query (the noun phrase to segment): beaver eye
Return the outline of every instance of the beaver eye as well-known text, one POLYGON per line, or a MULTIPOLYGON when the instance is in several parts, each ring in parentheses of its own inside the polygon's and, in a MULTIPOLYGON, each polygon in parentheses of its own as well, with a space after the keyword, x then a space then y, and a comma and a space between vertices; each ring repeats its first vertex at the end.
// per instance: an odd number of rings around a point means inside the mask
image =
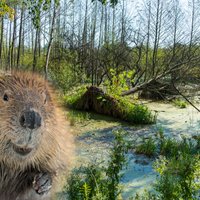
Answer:
POLYGON ((8 95, 6 94, 4 94, 3 99, 4 101, 8 101, 9 99, 8 95))

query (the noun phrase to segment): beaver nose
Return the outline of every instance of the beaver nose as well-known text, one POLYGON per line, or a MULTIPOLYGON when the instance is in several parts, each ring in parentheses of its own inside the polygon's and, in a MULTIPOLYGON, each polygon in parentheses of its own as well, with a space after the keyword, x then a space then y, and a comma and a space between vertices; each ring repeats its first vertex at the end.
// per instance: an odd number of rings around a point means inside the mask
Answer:
POLYGON ((34 111, 26 111, 21 115, 20 119, 20 123, 22 127, 31 129, 35 129, 40 127, 41 125, 41 116, 39 115, 40 114, 34 111))

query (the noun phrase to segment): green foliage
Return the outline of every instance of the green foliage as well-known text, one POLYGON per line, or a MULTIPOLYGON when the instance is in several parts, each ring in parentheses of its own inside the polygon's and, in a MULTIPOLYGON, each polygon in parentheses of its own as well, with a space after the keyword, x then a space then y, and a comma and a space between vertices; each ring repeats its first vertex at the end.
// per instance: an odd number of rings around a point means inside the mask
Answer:
POLYGON ((106 87, 107 93, 108 93, 115 97, 119 97, 123 91, 125 91, 129 89, 128 82, 126 81, 130 80, 134 72, 133 70, 131 71, 124 71, 120 73, 116 72, 118 71, 114 69, 110 69, 111 82, 108 80, 105 81, 104 84, 106 87))
POLYGON ((177 142, 170 138, 162 138, 160 141, 160 155, 171 156, 177 155, 176 154, 178 149, 178 145, 179 146, 177 142))
POLYGON ((70 125, 73 125, 71 126, 75 125, 76 121, 78 123, 82 123, 82 124, 86 122, 90 119, 90 113, 86 112, 81 112, 72 110, 69 110, 68 114, 67 112, 67 119, 70 121, 70 125))
POLYGON ((156 115, 153 115, 150 110, 149 110, 147 106, 140 104, 135 104, 131 105, 128 103, 127 102, 127 107, 125 107, 123 108, 127 110, 127 113, 125 119, 129 120, 130 118, 131 120, 132 121, 137 124, 151 124, 156 122, 156 115))
MULTIPOLYGON (((158 153, 162 155, 154 164, 154 170, 160 175, 156 182, 153 189, 154 192, 150 191, 142 195, 137 194, 135 197, 135 200, 151 199, 166 200, 195 200, 199 199, 200 183, 200 159, 199 155, 200 151, 199 146, 199 140, 198 136, 194 137, 196 142, 186 139, 182 139, 184 140, 179 142, 168 139, 164 137, 163 130, 159 128, 158 133, 160 137, 159 140, 159 144, 158 153)), ((142 154, 148 147, 147 142, 140 146, 142 154)))
POLYGON ((145 190, 142 194, 140 194, 136 193, 136 196, 133 198, 128 199, 130 200, 159 200, 159 199, 156 194, 153 193, 145 190))
MULTIPOLYGON (((119 0, 110 0, 110 4, 113 6, 117 5, 118 1, 119 0)), ((103 4, 105 4, 109 1, 106 0, 97 0, 103 4)), ((95 0, 92 0, 93 3, 95 0)))
POLYGON ((99 165, 91 165, 86 167, 82 167, 75 169, 69 179, 65 189, 67 193, 70 200, 84 200, 88 199, 95 200, 116 200, 120 192, 119 182, 122 176, 120 172, 126 164, 125 153, 126 155, 129 145, 123 138, 125 133, 121 130, 117 130, 113 132, 115 137, 114 144, 110 155, 110 159, 108 163, 108 167, 104 167, 99 165))
MULTIPOLYGON (((96 101, 95 106, 101 107, 101 112, 103 109, 110 110, 110 115, 126 121, 129 122, 137 124, 148 124, 155 123, 156 119, 156 116, 152 114, 150 110, 144 105, 140 105, 131 103, 128 99, 120 97, 114 97, 108 95, 108 94, 105 94, 101 95, 97 95, 96 100, 98 100, 98 106, 96 101), (115 111, 118 115, 112 115, 115 111)), ((83 100, 88 101, 88 98, 91 98, 90 102, 95 100, 91 99, 95 97, 91 95, 91 97, 83 98, 84 95, 87 90, 86 86, 82 86, 74 89, 65 94, 63 98, 64 104, 70 107, 75 109, 84 110, 86 104, 88 108, 88 102, 82 102, 85 101, 83 100), (79 107, 80 103, 84 107, 79 107)), ((95 111, 97 110, 92 110, 95 111)))
POLYGON ((160 141, 160 155, 165 155, 163 156, 170 157, 177 156, 180 152, 183 153, 189 154, 193 154, 197 153, 198 150, 197 145, 194 145, 194 142, 183 139, 184 140, 179 142, 172 140, 174 139, 168 138, 162 138, 160 141))
MULTIPOLYGON (((160 151, 167 156, 160 156, 155 162, 153 166, 155 170, 159 175, 152 191, 146 191, 142 194, 138 194, 133 198, 129 198, 129 200, 199 200, 200 182, 200 158, 198 148, 199 137, 197 135, 194 139, 198 142, 194 144, 190 141, 185 139, 181 142, 174 141, 173 143, 167 142, 171 145, 163 147, 164 151, 162 151, 160 146, 160 151), (169 153, 166 149, 170 150, 170 146, 173 150, 169 153)), ((121 130, 115 131, 115 141, 110 156, 110 161, 108 161, 108 167, 102 167, 99 165, 91 165, 88 167, 79 167, 71 176, 66 187, 66 191, 70 199, 77 200, 91 199, 92 200, 117 200, 121 191, 119 186, 119 182, 122 176, 120 173, 121 169, 124 167, 126 162, 125 155, 130 146, 123 138, 124 134, 121 130)), ((151 138, 144 141, 144 145, 140 147, 141 152, 149 151, 153 150, 155 156, 155 143, 151 138)), ((160 135, 160 140, 164 140, 169 141, 164 136, 162 128, 157 131, 160 135)))
POLYGON ((181 153, 193 155, 200 153, 200 148, 199 144, 200 144, 198 136, 194 138, 196 141, 196 145, 193 139, 193 141, 183 138, 183 140, 182 141, 178 141, 171 139, 173 138, 168 138, 164 137, 163 131, 164 130, 160 129, 158 131, 159 136, 157 140, 158 142, 158 147, 156 146, 156 142, 151 137, 147 139, 143 139, 143 142, 139 145, 136 147, 135 152, 139 154, 143 154, 149 157, 155 156, 156 154, 157 153, 168 158, 175 157, 181 153))
POLYGON ((179 107, 180 108, 186 108, 188 104, 187 103, 187 102, 180 99, 175 99, 173 102, 175 106, 179 107))
MULTIPOLYGON (((33 62, 33 56, 31 52, 27 51, 26 50, 22 58, 21 59, 21 69, 24 70, 32 70, 33 62)), ((44 68, 43 70, 45 62, 45 57, 42 53, 40 57, 39 55, 37 58, 37 66, 36 71, 39 72, 43 72, 44 68)))
POLYGON ((80 174, 80 169, 74 169, 69 179, 68 178, 68 182, 64 189, 67 194, 70 198, 72 200, 79 200, 83 199, 81 191, 81 188, 84 183, 82 182, 80 174))
POLYGON ((119 182, 121 178, 120 172, 123 168, 124 164, 126 164, 126 160, 125 155, 130 147, 130 145, 124 141, 123 137, 124 133, 124 132, 118 130, 114 133, 115 137, 113 148, 110 155, 111 159, 108 164, 108 168, 105 170, 107 177, 108 196, 109 198, 107 199, 113 200, 117 199, 117 198, 120 193, 119 186, 119 182))
POLYGON ((10 19, 13 19, 14 17, 14 13, 15 13, 14 9, 9 6, 8 5, 6 2, 6 0, 1 0, 0 3, 0 17, 6 15, 7 14, 10 19))
MULTIPOLYGON (((66 63, 62 62, 63 63, 59 63, 59 68, 58 68, 51 66, 50 66, 49 70, 50 76, 53 81, 60 90, 62 90, 63 93, 65 93, 72 87, 73 87, 81 81, 75 77, 77 77, 77 75, 72 72, 71 67, 71 66, 66 63)), ((54 64, 56 65, 55 61, 54 64)))
POLYGON ((63 100, 64 104, 72 108, 75 108, 77 103, 81 98, 83 94, 87 91, 87 89, 85 85, 77 87, 76 87, 71 90, 65 95, 63 96, 63 100))
POLYGON ((196 140, 196 147, 199 153, 200 153, 200 135, 195 135, 194 134, 193 139, 196 140))
POLYGON ((83 194, 84 200, 89 200, 89 195, 91 191, 91 190, 90 186, 86 183, 84 183, 80 189, 81 193, 83 194))
POLYGON ((151 138, 144 140, 146 139, 143 139, 143 143, 137 146, 135 152, 139 154, 143 154, 149 157, 151 157, 155 156, 156 152, 156 145, 153 139, 150 137, 151 138))
POLYGON ((24 5, 27 7, 32 18, 33 24, 35 28, 39 28, 40 26, 40 17, 42 16, 40 16, 42 11, 46 11, 50 8, 52 4, 56 4, 54 5, 57 6, 59 5, 59 0, 24 0, 24 5))
POLYGON ((199 155, 193 155, 182 152, 178 155, 178 156, 170 158, 171 159, 161 158, 155 162, 154 167, 156 171, 160 174, 160 177, 157 182, 155 186, 156 192, 157 190, 160 194, 160 198, 163 200, 174 200, 179 199, 186 200, 184 199, 191 200, 197 200, 198 198, 200 187, 200 160, 199 155))

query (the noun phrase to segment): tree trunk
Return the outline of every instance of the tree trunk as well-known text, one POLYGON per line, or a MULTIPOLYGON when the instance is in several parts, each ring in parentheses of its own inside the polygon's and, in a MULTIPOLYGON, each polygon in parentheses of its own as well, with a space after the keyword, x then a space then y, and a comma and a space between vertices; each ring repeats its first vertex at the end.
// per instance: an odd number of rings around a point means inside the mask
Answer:
POLYGON ((44 72, 45 70, 45 77, 47 80, 48 76, 48 68, 49 60, 51 49, 53 39, 53 35, 55 27, 56 13, 56 5, 54 5, 53 15, 52 17, 52 21, 49 40, 47 51, 45 65, 44 72))
POLYGON ((159 21, 160 5, 160 0, 157 0, 157 6, 156 15, 155 34, 153 50, 152 66, 152 72, 151 76, 154 76, 155 74, 155 69, 157 61, 157 52, 158 42, 159 26, 159 21))
POLYGON ((14 59, 14 55, 15 57, 14 53, 16 52, 14 52, 16 37, 16 28, 17 16, 15 11, 14 17, 13 32, 12 40, 11 49, 11 54, 10 58, 11 68, 13 68, 15 64, 14 59))
POLYGON ((155 76, 147 81, 142 83, 138 85, 137 85, 129 90, 122 93, 121 95, 124 96, 132 94, 141 90, 145 88, 150 84, 153 82, 163 78, 170 74, 174 72, 174 71, 181 70, 184 66, 185 65, 193 61, 195 61, 199 60, 199 57, 197 56, 190 60, 188 60, 185 62, 179 63, 171 67, 170 67, 161 73, 156 76, 155 76))
POLYGON ((20 57, 21 49, 22 37, 23 23, 24 8, 22 6, 21 11, 20 23, 19 36, 19 42, 17 56, 17 64, 16 68, 18 69, 20 64, 20 57))
POLYGON ((33 60, 33 67, 32 68, 33 72, 35 72, 37 63, 37 59, 38 45, 38 40, 39 28, 37 28, 36 31, 35 39, 34 52, 33 57, 34 55, 33 60))
POLYGON ((0 58, 1 66, 3 62, 2 63, 2 58, 3 46, 3 42, 4 28, 4 20, 2 16, 1 21, 1 30, 0 43, 0 58))
POLYGON ((149 60, 149 50, 150 34, 151 18, 151 1, 149 1, 148 8, 148 20, 147 35, 147 40, 146 49, 146 53, 145 58, 146 56, 145 60, 146 60, 145 66, 144 79, 145 82, 147 79, 148 74, 149 60))

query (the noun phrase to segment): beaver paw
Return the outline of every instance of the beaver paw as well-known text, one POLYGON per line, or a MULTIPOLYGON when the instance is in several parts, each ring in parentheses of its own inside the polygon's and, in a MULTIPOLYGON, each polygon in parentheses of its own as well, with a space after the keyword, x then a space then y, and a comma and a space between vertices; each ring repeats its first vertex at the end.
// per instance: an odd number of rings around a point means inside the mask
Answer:
POLYGON ((40 195, 42 195, 46 193, 51 189, 52 185, 52 179, 50 174, 48 173, 41 173, 37 174, 34 178, 33 185, 33 187, 37 194, 38 193, 40 195))

